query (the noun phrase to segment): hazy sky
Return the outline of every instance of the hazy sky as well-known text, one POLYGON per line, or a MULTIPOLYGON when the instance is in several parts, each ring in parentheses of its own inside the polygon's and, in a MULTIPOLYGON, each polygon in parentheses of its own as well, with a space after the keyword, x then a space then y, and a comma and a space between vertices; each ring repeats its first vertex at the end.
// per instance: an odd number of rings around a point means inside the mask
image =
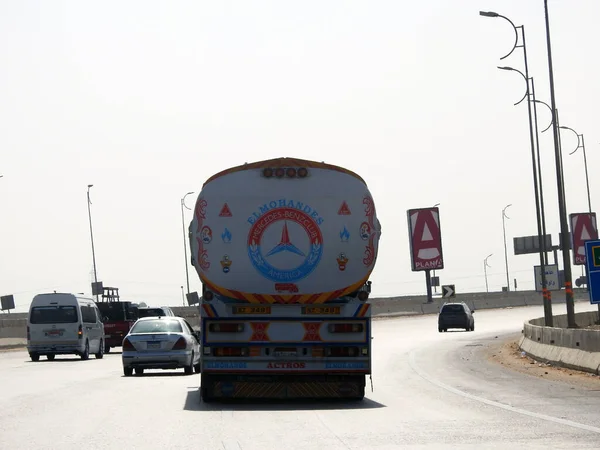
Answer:
MULTIPOLYGON (((489 288, 499 291, 505 280, 501 210, 509 203, 507 226, 510 273, 521 289, 533 289, 533 265, 539 262, 537 255, 513 256, 512 237, 536 234, 536 228, 526 103, 514 107, 526 87, 519 74, 497 70, 497 64, 524 69, 521 49, 505 61, 498 61, 513 45, 514 31, 506 20, 480 17, 479 10, 494 10, 525 26, 530 69, 539 99, 550 103, 543 7, 543 0, 313 1, 51 1, 0 0, 0 175, 0 256, 0 294, 14 294, 18 311, 26 310, 34 294, 48 291, 91 292, 92 262, 86 199, 87 184, 92 184, 92 210, 98 277, 105 285, 119 287, 123 299, 180 306, 185 277, 180 200, 188 190, 191 208, 206 177, 231 165, 283 156, 320 160, 352 169, 366 179, 375 200, 383 230, 377 264, 372 278, 374 296, 425 293, 424 274, 410 269, 406 210, 439 203, 446 269, 437 272, 443 284, 455 284, 458 292, 484 291, 483 259, 490 253, 489 288)), ((593 208, 598 206, 600 182, 594 175, 600 169, 598 115, 600 100, 597 19, 600 15, 599 0, 549 0, 557 103, 562 123, 585 135, 593 208)), ((562 134, 568 212, 586 212, 587 206, 582 153, 567 156, 577 145, 575 135, 567 131, 562 134)), ((559 230, 552 135, 547 131, 541 138, 548 231, 556 244, 559 230)), ((549 125, 550 113, 539 108, 540 128, 549 125)), ((195 271, 190 267, 191 290, 201 288, 195 271)), ((192 212, 186 211, 186 229, 192 212)))

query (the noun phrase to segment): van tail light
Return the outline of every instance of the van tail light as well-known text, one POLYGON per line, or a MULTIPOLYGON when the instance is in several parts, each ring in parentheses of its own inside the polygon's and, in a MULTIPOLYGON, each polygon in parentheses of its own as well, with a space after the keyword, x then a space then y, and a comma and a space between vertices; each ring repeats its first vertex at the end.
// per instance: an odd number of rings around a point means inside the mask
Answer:
POLYGON ((349 333, 362 332, 364 328, 362 323, 342 323, 338 324, 329 324, 328 328, 330 333, 349 333))
POLYGON ((359 349, 356 347, 329 347, 325 349, 325 356, 332 357, 354 357, 359 356, 359 349))
POLYGON ((80 324, 78 328, 78 339, 82 339, 83 335, 83 328, 81 324, 80 324))
POLYGON ((30 328, 31 327, 27 326, 27 340, 30 340, 31 339, 30 332, 30 328))
POLYGON ((244 329, 244 323, 230 323, 224 322, 226 323, 213 323, 209 324, 209 332, 242 332, 244 329))
POLYGON ((235 356, 247 356, 249 351, 245 348, 239 347, 221 347, 214 349, 214 355, 219 357, 226 356, 230 357, 235 356))
POLYGON ((122 350, 125 351, 134 351, 135 349, 132 343, 126 338, 123 341, 122 346, 122 350))
POLYGON ((180 337, 176 342, 172 348, 172 350, 185 350, 187 347, 187 343, 184 337, 180 337))

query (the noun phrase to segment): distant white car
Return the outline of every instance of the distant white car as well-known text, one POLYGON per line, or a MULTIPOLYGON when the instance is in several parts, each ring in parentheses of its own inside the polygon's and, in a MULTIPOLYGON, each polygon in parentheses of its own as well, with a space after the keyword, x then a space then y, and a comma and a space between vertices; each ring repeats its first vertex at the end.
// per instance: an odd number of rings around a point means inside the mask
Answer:
POLYGON ((147 317, 138 319, 124 339, 122 346, 122 355, 123 371, 125 376, 131 376, 135 370, 136 375, 142 375, 145 369, 173 369, 184 368, 185 374, 189 375, 195 372, 200 373, 200 336, 184 318, 171 316, 160 316, 156 317, 147 317))

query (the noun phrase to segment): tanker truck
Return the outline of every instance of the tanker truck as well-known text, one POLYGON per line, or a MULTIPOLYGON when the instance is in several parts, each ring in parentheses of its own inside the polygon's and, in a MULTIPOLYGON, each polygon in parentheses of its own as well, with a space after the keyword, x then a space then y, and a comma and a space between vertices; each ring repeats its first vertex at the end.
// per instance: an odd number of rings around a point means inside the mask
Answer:
POLYGON ((342 398, 363 399, 367 377, 371 374, 371 312, 368 300, 371 289, 369 278, 375 266, 381 229, 372 197, 364 180, 356 173, 339 166, 300 159, 278 158, 233 167, 213 175, 204 184, 198 196, 189 230, 191 261, 202 283, 202 293, 199 304, 201 324, 201 396, 204 402, 226 398, 342 398))

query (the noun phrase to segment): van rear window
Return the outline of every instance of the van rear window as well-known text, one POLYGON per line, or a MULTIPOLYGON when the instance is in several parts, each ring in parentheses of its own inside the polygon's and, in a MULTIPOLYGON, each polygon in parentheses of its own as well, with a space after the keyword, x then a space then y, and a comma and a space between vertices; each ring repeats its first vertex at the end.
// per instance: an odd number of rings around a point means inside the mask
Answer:
POLYGON ((74 323, 78 322, 78 317, 76 308, 73 306, 45 306, 41 307, 34 307, 31 312, 30 321, 33 324, 47 324, 70 323, 74 323))

